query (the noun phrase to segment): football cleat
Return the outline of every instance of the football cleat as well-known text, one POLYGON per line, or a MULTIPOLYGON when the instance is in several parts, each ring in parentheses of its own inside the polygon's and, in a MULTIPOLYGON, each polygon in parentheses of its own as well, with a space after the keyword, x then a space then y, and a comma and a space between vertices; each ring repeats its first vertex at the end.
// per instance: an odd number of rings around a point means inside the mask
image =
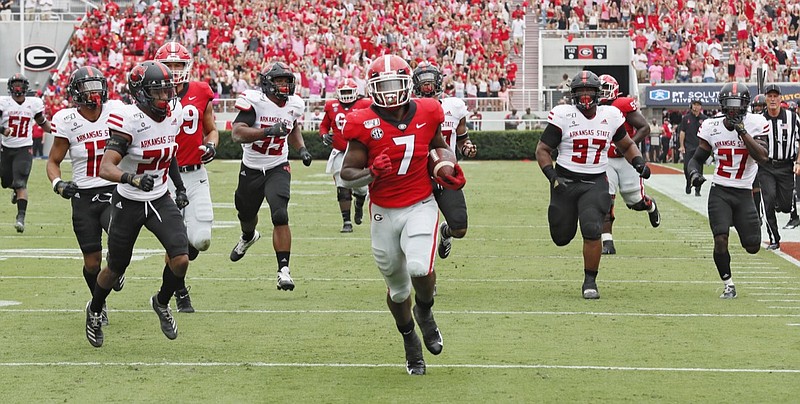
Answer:
POLYGON ((185 313, 194 313, 195 309, 193 308, 189 294, 190 287, 188 287, 183 289, 175 291, 174 295, 176 299, 176 307, 178 312, 185 313))
POLYGON ((685 188, 685 193, 688 195, 692 194, 691 193, 692 186, 691 183, 687 183, 686 187, 685 188))
POLYGON ((360 204, 360 207, 358 203, 355 204, 354 215, 354 221, 356 225, 361 225, 363 220, 363 201, 361 206, 360 204))
POLYGON ((613 240, 607 240, 602 242, 602 254, 609 255, 614 255, 617 253, 616 252, 613 240))
POLYGON ((701 195, 700 189, 701 188, 697 187, 695 189, 695 195, 696 197, 700 197, 701 195))
POLYGON ((424 375, 426 372, 426 366, 424 361, 421 343, 415 331, 413 329, 409 337, 404 337, 404 347, 406 359, 406 370, 409 375, 424 375))
POLYGON ((653 198, 650 198, 654 209, 652 212, 648 212, 649 219, 652 227, 655 228, 659 227, 661 219, 661 218, 656 202, 653 198))
POLYGON ((447 226, 447 222, 442 222, 439 229, 439 233, 438 254, 440 258, 445 259, 449 256, 452 246, 452 237, 443 237, 444 230, 447 226))
POLYGON ((117 278, 116 282, 112 285, 112 289, 117 292, 121 291, 123 289, 125 282, 125 274, 123 273, 117 278))
POLYGON ((19 233, 23 233, 25 229, 25 215, 23 214, 18 214, 16 218, 15 224, 14 226, 17 232, 19 233))
POLYGON ((413 309, 413 313, 417 323, 419 326, 423 336, 423 340, 428 351, 435 355, 440 354, 443 348, 443 339, 430 309, 426 312, 417 305, 415 305, 413 309))
POLYGON ((109 321, 107 313, 107 308, 105 304, 104 305, 101 312, 101 325, 103 326, 107 326, 109 325, 109 321))
POLYGON ((88 300, 86 307, 86 336, 88 340, 93 347, 101 347, 103 343, 104 339, 102 328, 102 314, 92 312, 90 307, 91 305, 91 300, 88 300))
POLYGON ((720 296, 720 298, 725 299, 732 299, 737 297, 737 293, 734 285, 726 285, 724 291, 720 296))
POLYGON ((295 286, 293 281, 290 275, 289 267, 285 266, 278 271, 277 278, 277 290, 283 290, 292 291, 295 286))
POLYGON ((153 295, 150 299, 151 305, 153 309, 159 318, 162 331, 167 338, 173 340, 177 338, 177 331, 178 333, 177 325, 171 312, 169 305, 161 305, 157 300, 157 295, 153 295))
POLYGON ((260 239, 260 233, 256 230, 252 239, 248 241, 246 241, 240 237, 240 238, 230 255, 230 260, 234 262, 238 261, 244 256, 246 252, 254 243, 260 239))
POLYGON ((779 250, 780 248, 780 243, 778 242, 777 242, 769 244, 766 248, 766 250, 779 250))
POLYGON ((353 227, 351 222, 344 222, 342 229, 341 228, 340 233, 352 233, 353 231, 353 227))
POLYGON ((791 218, 789 222, 782 228, 784 229, 792 229, 797 228, 800 224, 800 217, 793 217, 795 218, 791 218))
POLYGON ((599 299, 600 297, 599 292, 597 286, 595 282, 588 283, 584 282, 582 289, 583 299, 599 299))

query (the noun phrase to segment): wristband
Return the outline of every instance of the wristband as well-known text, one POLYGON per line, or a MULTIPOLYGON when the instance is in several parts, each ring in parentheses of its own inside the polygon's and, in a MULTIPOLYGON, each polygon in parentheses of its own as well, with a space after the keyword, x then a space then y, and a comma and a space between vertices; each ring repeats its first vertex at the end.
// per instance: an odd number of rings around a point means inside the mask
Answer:
POLYGON ((56 177, 52 182, 52 187, 55 191, 56 186, 58 183, 59 182, 63 180, 59 177, 56 177))
POLYGON ((556 171, 552 165, 547 165, 541 169, 544 174, 551 183, 558 177, 558 175, 556 171))
POLYGON ((644 166, 645 164, 644 160, 642 156, 637 156, 632 159, 631 164, 634 167, 640 166, 644 166))
POLYGON ((120 180, 120 182, 123 183, 130 184, 130 179, 131 181, 132 174, 125 172, 121 175, 120 180))

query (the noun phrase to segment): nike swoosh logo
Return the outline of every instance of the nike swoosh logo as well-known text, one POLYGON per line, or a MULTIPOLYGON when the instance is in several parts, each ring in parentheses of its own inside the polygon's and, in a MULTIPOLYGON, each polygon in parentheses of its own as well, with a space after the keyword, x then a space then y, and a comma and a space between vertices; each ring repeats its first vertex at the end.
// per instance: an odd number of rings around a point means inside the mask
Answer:
POLYGON ((187 100, 192 101, 198 97, 194 96, 191 96, 187 98, 189 99, 187 100))
POLYGON ((428 123, 424 123, 420 124, 416 124, 416 129, 419 129, 426 125, 428 123))
POLYGON ((207 182, 207 180, 205 179, 202 179, 199 181, 201 184, 207 182))

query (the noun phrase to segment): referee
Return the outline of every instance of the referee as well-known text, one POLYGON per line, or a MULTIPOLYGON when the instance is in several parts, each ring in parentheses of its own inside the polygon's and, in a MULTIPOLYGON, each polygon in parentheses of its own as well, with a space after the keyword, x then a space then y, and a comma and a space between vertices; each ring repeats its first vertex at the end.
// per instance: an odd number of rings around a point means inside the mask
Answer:
POLYGON ((777 84, 769 84, 765 89, 767 107, 764 114, 770 125, 770 134, 767 139, 769 160, 764 163, 759 163, 758 180, 761 186, 761 193, 770 243, 767 250, 776 250, 780 248, 780 236, 775 212, 790 213, 792 205, 795 184, 793 165, 797 156, 798 126, 798 119, 794 111, 781 107, 780 88, 777 84))

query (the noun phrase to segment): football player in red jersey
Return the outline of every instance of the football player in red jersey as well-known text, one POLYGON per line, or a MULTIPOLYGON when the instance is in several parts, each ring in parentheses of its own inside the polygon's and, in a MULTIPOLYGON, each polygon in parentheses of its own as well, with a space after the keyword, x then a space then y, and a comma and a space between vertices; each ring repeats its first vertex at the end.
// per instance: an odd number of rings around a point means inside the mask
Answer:
MULTIPOLYGON (((369 184, 370 199, 372 252, 377 265, 388 287, 387 303, 404 341, 407 372, 413 375, 424 375, 426 370, 420 341, 415 331, 414 317, 421 330, 425 346, 434 356, 442 351, 442 339, 432 313, 436 277, 434 263, 438 223, 438 208, 432 193, 431 179, 427 166, 429 149, 448 147, 441 134, 440 126, 444 121, 444 114, 439 101, 429 98, 411 99, 412 73, 410 66, 402 58, 386 54, 372 62, 367 71, 367 87, 374 104, 369 108, 354 111, 347 115, 342 134, 348 145, 341 173, 345 186, 353 188, 369 184), (412 319, 411 287, 416 291, 412 319)), ((444 187, 453 190, 462 188, 466 181, 460 166, 456 165, 454 175, 436 180, 444 187)))
MULTIPOLYGON (((612 228, 615 218, 614 211, 616 192, 620 193, 628 208, 638 211, 647 211, 651 225, 655 228, 660 225, 660 214, 654 199, 645 194, 644 183, 642 179, 636 171, 623 157, 612 144, 609 148, 607 173, 611 198, 611 208, 605 217, 602 236, 602 254, 616 254, 612 233, 612 228)), ((619 97, 619 84, 614 77, 605 74, 600 76, 601 88, 599 99, 599 105, 610 105, 619 109, 625 119, 625 127, 626 131, 636 145, 650 135, 650 127, 638 107, 635 99, 628 97, 619 97)))
POLYGON ((584 299, 599 299, 596 282, 601 256, 601 232, 604 218, 611 205, 606 170, 608 163, 608 147, 613 143, 643 179, 649 178, 650 172, 640 152, 624 128, 625 119, 616 107, 598 105, 601 87, 600 79, 591 71, 582 71, 572 78, 570 88, 572 105, 558 105, 549 112, 548 123, 536 148, 537 161, 551 185, 548 218, 551 238, 557 246, 568 245, 576 234, 579 222, 583 240, 584 278, 582 292, 584 299), (557 149, 558 153, 555 167, 553 167, 552 152, 557 149))
MULTIPOLYGON (((155 59, 169 67, 172 72, 177 96, 183 109, 183 121, 180 132, 176 140, 178 145, 177 158, 182 179, 186 187, 190 203, 182 212, 186 223, 189 245, 189 259, 194 260, 201 251, 205 251, 210 247, 213 221, 213 211, 208 176, 205 166, 214 159, 219 138, 212 104, 213 100, 213 93, 208 83, 200 81, 190 81, 192 62, 192 56, 184 46, 176 42, 168 42, 156 51, 155 59)), ((181 284, 175 293, 177 310, 181 312, 190 313, 194 311, 186 284, 181 284)), ((174 191, 174 185, 170 189, 174 191)))
POLYGON ((363 218, 363 206, 369 189, 366 185, 352 190, 344 186, 340 174, 347 142, 340 134, 345 121, 346 114, 354 110, 368 108, 372 103, 370 99, 361 97, 358 93, 358 86, 352 78, 347 78, 340 82, 336 90, 336 99, 326 101, 324 108, 324 116, 321 123, 319 132, 324 144, 333 147, 326 167, 326 173, 332 174, 337 188, 337 197, 343 221, 342 233, 351 233, 353 229, 351 219, 351 202, 354 194, 356 198, 354 220, 356 225, 361 225, 363 218))

